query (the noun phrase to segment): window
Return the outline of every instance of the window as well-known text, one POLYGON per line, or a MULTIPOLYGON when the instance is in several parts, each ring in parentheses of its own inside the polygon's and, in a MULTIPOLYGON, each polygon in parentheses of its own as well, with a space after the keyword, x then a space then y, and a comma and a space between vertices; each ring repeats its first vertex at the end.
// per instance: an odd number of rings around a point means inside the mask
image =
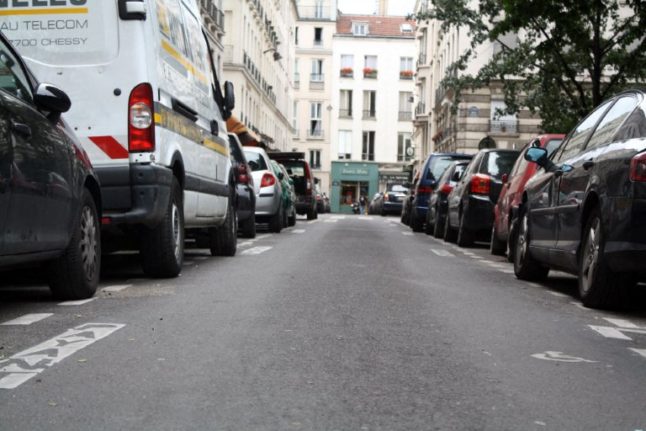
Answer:
POLYGON ((294 63, 294 81, 295 85, 301 84, 300 83, 299 62, 299 59, 297 58, 295 58, 294 63))
POLYGON ((376 119, 376 91, 364 91, 363 106, 363 119, 376 119))
POLYGON ((339 118, 352 118, 352 94, 353 94, 352 90, 340 90, 340 101, 339 118))
POLYGON ((413 63, 413 57, 400 57, 400 79, 412 79, 414 74, 413 63))
POLYGON ((412 92, 400 92, 399 95, 399 118, 398 116, 399 121, 408 121, 412 120, 412 106, 413 96, 412 92))
POLYGON ((610 100, 600 106, 580 123, 571 134, 566 142, 562 146, 559 151, 554 157, 556 163, 566 160, 580 152, 595 126, 607 109, 611 102, 610 100))
POLYGON ((633 111, 628 117, 617 134, 615 136, 613 141, 615 142, 646 137, 646 116, 642 107, 640 107, 633 111))
POLYGON ((592 149, 612 142, 612 138, 616 131, 623 122, 635 108, 639 101, 635 96, 627 96, 625 97, 621 97, 612 107, 604 117, 597 127, 588 144, 586 149, 592 149))
POLYGON ((323 137, 322 124, 322 103, 318 102, 312 102, 310 105, 310 124, 308 134, 311 137, 323 137))
POLYGON ((374 161, 375 131, 363 131, 362 150, 362 160, 374 161))
POLYGON ((28 102, 32 101, 31 85, 18 60, 11 52, 11 51, 3 46, 0 52, 0 89, 1 89, 18 98, 28 102))
POLYGON ((364 68, 363 70, 365 78, 377 78, 377 56, 368 55, 364 57, 364 68))
POLYGON ((364 22, 353 22, 352 25, 352 31, 353 35, 358 36, 366 36, 368 33, 368 23, 364 22))
POLYGON ((323 60, 321 59, 312 59, 311 78, 310 80, 313 82, 322 82, 323 80, 323 60))
POLYGON ((320 169, 321 167, 321 151, 319 150, 310 150, 310 154, 309 163, 312 169, 320 169))
POLYGON ((345 77, 353 77, 353 71, 354 73, 353 64, 353 55, 352 55, 345 54, 341 55, 341 65, 340 76, 345 77))
POLYGON ((323 37, 322 39, 323 33, 323 28, 319 27, 315 27, 314 30, 314 45, 317 46, 322 46, 323 42, 323 37))
POLYGON ((413 159, 414 154, 414 150, 412 146, 411 135, 410 133, 400 132, 398 135, 398 142, 397 161, 409 161, 413 159))
POLYGON ((294 42, 297 47, 299 43, 299 27, 297 26, 295 27, 294 36, 294 42))
POLYGON ((314 11, 315 18, 322 18, 324 17, 323 10, 323 1, 321 0, 317 0, 315 4, 315 13, 314 11))
POLYGON ((339 130, 339 141, 338 158, 341 160, 347 160, 351 159, 352 149, 352 130, 339 130))
POLYGON ((498 100, 492 100, 490 107, 491 112, 490 127, 490 131, 494 133, 515 133, 517 129, 517 118, 515 114, 509 114, 503 113, 506 111, 507 107, 504 101, 498 100))
POLYGON ((298 133, 298 101, 294 101, 293 104, 293 111, 292 126, 296 131, 297 135, 298 133))
POLYGON ((405 24, 401 24, 400 29, 402 33, 412 33, 413 29, 411 24, 409 23, 403 23, 405 24))

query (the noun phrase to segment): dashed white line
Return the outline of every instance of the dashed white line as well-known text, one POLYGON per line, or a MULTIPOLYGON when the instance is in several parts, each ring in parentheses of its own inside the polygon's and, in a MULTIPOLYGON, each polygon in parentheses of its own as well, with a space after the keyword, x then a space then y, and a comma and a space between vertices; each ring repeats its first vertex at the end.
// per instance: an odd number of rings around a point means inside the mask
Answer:
POLYGON ((638 326, 631 322, 627 320, 621 319, 607 318, 603 319, 621 328, 635 329, 639 329, 639 326, 638 326))
MULTIPOLYGON (((559 297, 563 297, 567 298, 568 296, 568 295, 557 292, 549 291, 547 291, 547 293, 553 296, 559 297)), ((534 286, 536 286, 535 284, 534 286)))
POLYGON ((306 232, 306 230, 304 229, 295 229, 290 232, 293 234, 302 234, 306 232))
POLYGON ((404 232, 406 231, 402 232, 401 231, 402 235, 408 236, 412 236, 415 234, 411 232, 404 232))
POLYGON ((632 339, 622 333, 620 329, 616 328, 599 326, 592 325, 588 325, 591 329, 605 337, 609 338, 632 341, 632 339))
POLYGON ((630 348, 628 349, 640 355, 646 359, 646 349, 642 349, 630 348))
POLYGON ((116 285, 104 287, 102 290, 103 292, 114 293, 119 292, 126 289, 133 286, 131 285, 133 284, 128 284, 126 285, 116 285))
POLYGON ((249 246, 253 244, 253 241, 245 241, 237 244, 237 247, 245 247, 249 246))
POLYGON ((23 326, 30 325, 37 322, 47 318, 53 315, 53 313, 33 313, 31 314, 27 314, 18 318, 5 322, 0 324, 2 326, 23 326))
POLYGON ((97 299, 98 298, 94 297, 89 299, 79 300, 65 301, 58 304, 60 306, 77 306, 86 304, 93 301, 97 299))
POLYGON ((265 246, 263 247, 254 247, 247 250, 242 251, 239 255, 247 255, 245 256, 254 255, 258 255, 267 251, 273 248, 274 247, 269 246, 265 246))
POLYGON ((437 255, 443 257, 454 257, 456 256, 447 250, 441 249, 431 249, 431 253, 432 252, 437 255))

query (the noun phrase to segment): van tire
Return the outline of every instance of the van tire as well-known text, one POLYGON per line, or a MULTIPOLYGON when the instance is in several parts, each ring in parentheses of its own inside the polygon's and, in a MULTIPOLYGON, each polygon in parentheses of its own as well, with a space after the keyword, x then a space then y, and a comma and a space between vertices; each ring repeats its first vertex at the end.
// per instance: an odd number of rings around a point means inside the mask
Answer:
POLYGON ((170 197, 165 215, 160 223, 154 228, 143 227, 142 230, 140 250, 143 270, 146 275, 157 278, 168 278, 178 276, 182 268, 184 253, 184 236, 185 238, 182 192, 178 179, 174 177, 172 183, 170 197))
POLYGON ((209 228, 210 250, 212 256, 225 256, 230 257, 235 256, 237 249, 237 232, 238 226, 237 213, 232 204, 232 200, 229 199, 227 207, 227 213, 224 224, 217 228, 209 228))
POLYGON ((246 238, 256 238, 256 228, 255 217, 252 215, 245 220, 239 222, 239 230, 242 236, 246 238))
POLYGON ((99 281, 101 262, 100 226, 96 205, 92 196, 88 190, 84 188, 81 200, 81 208, 78 223, 74 231, 70 242, 62 255, 48 264, 48 275, 51 292, 57 299, 72 300, 86 299, 91 297, 95 294, 99 281))

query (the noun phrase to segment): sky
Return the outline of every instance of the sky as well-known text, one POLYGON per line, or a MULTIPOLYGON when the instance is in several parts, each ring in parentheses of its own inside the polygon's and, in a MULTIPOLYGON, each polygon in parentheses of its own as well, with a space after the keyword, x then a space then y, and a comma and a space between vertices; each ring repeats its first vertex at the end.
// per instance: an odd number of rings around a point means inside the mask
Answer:
MULTIPOLYGON (((377 8, 378 0, 338 0, 338 9, 347 14, 367 14, 369 15, 375 13, 377 8)), ((393 15, 404 16, 413 12, 413 9, 415 4, 415 0, 388 0, 389 15, 393 15)))

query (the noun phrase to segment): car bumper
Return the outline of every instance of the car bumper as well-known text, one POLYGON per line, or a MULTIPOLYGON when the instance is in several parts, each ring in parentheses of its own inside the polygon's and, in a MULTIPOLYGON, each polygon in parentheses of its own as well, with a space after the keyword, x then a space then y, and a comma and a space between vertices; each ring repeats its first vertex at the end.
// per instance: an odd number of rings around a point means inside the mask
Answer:
POLYGON ((237 212, 239 220, 245 220, 255 215, 255 206, 256 197, 252 189, 246 186, 242 185, 237 185, 237 212))
POLYGON ((280 194, 279 189, 271 187, 266 187, 260 189, 256 197, 255 216, 271 216, 276 214, 279 210, 279 208, 282 203, 282 198, 280 194))
POLYGON ((402 202, 390 202, 386 201, 383 204, 382 212, 387 213, 400 214, 402 210, 402 202))
POLYGON ((470 230, 475 231, 485 230, 490 231, 493 224, 493 215, 494 205, 488 196, 484 196, 470 195, 469 197, 468 204, 465 210, 465 227, 470 230))
POLYGON ((646 259, 646 199, 614 198, 609 198, 607 202, 608 208, 601 209, 603 214, 613 214, 608 220, 603 219, 606 226, 606 241, 604 253, 611 270, 618 272, 634 272, 646 274, 646 269, 644 263, 646 259))
POLYGON ((304 198, 304 199, 299 197, 299 198, 295 204, 296 212, 301 215, 309 213, 311 210, 316 204, 315 200, 310 198, 304 198))

